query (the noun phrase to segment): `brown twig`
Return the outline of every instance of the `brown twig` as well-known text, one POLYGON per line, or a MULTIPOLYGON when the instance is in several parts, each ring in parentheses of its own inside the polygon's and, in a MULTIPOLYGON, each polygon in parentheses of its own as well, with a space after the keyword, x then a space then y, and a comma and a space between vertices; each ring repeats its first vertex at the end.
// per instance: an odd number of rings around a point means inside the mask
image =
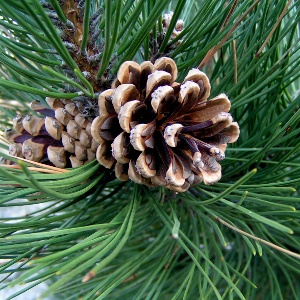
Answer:
POLYGON ((234 69, 234 84, 237 84, 238 78, 238 74, 237 59, 236 44, 236 40, 234 40, 232 41, 233 45, 233 53, 234 69))
POLYGON ((260 242, 269 246, 279 251, 294 257, 300 259, 300 254, 290 251, 274 244, 263 239, 252 235, 233 226, 218 217, 215 219, 221 223, 235 231, 250 238, 260 242))
POLYGON ((51 166, 36 162, 32 161, 22 158, 16 156, 10 155, 12 157, 22 161, 26 162, 30 164, 35 165, 44 169, 53 170, 51 171, 56 171, 58 173, 65 173, 70 171, 66 169, 63 169, 51 166))
POLYGON ((257 0, 242 16, 234 25, 226 35, 220 42, 218 45, 211 48, 200 63, 198 67, 198 69, 202 69, 214 55, 223 45, 226 42, 233 32, 237 27, 247 16, 256 6, 261 0, 257 0))
POLYGON ((274 32, 278 26, 282 19, 286 13, 290 4, 291 4, 292 0, 288 0, 290 1, 287 3, 279 17, 279 18, 273 27, 271 31, 267 37, 265 41, 262 45, 258 51, 255 56, 258 57, 259 57, 262 51, 272 36, 274 32))
POLYGON ((225 29, 224 28, 227 24, 234 11, 237 5, 238 1, 239 0, 235 0, 230 9, 222 25, 221 30, 225 29))
MULTIPOLYGON (((28 167, 29 170, 39 172, 53 174, 59 174, 63 172, 60 171, 56 171, 42 168, 32 167, 28 167)), ((1 165, 1 167, 12 169, 16 169, 21 170, 21 167, 18 165, 1 165)))

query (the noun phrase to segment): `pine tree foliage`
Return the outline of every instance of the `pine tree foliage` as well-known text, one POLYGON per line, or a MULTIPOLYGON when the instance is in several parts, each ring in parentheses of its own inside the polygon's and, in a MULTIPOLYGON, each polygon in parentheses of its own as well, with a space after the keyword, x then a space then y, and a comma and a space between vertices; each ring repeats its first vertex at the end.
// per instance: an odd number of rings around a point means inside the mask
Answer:
POLYGON ((176 61, 181 81, 190 69, 199 67, 211 79, 213 97, 224 91, 232 102, 231 112, 241 129, 239 140, 227 149, 226 158, 222 163, 222 178, 219 183, 207 186, 200 184, 183 193, 175 193, 162 188, 148 188, 129 181, 124 183, 114 179, 113 172, 105 169, 95 160, 79 168, 61 169, 31 163, 7 156, 8 143, 1 137, 2 157, 14 161, 14 166, 0 166, 0 206, 16 208, 42 203, 45 207, 25 216, 4 218, 0 222, 0 270, 4 277, 2 288, 23 283, 30 283, 9 300, 46 280, 50 287, 41 297, 54 295, 62 299, 300 299, 300 251, 299 203, 300 172, 299 149, 300 93, 299 34, 300 0, 227 1, 223 0, 199 1, 177 1, 91 0, 87 1, 61 0, 11 0, 0 2, 0 109, 1 129, 10 128, 16 113, 33 114, 28 104, 36 99, 47 105, 44 97, 70 99, 95 104, 99 93, 110 86, 120 65, 126 60, 145 61, 167 56, 176 61), (167 30, 163 30, 162 16, 171 11, 175 12, 167 30), (175 38, 171 36, 178 19, 184 20, 184 28, 175 38), (10 279, 13 273, 19 273, 18 278, 10 279))

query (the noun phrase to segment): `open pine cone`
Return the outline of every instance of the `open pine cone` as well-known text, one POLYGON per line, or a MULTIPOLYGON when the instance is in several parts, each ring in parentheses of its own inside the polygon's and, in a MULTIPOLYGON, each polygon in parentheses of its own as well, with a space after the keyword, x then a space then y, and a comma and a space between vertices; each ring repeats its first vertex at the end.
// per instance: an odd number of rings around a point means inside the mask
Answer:
POLYGON ((92 121, 91 132, 93 137, 99 144, 96 154, 97 160, 108 169, 114 167, 116 177, 121 180, 131 179, 135 182, 152 186, 163 186, 176 191, 185 191, 192 185, 202 181, 206 184, 216 183, 221 177, 221 165, 217 162, 225 158, 224 152, 228 143, 232 143, 236 141, 239 135, 239 127, 237 123, 232 121, 232 116, 228 113, 230 109, 230 102, 226 95, 222 94, 215 98, 207 100, 210 94, 210 84, 206 75, 198 69, 192 69, 182 83, 175 82, 177 75, 177 68, 175 63, 172 59, 164 57, 155 61, 154 65, 148 61, 138 64, 132 61, 128 61, 122 64, 118 72, 117 77, 111 88, 101 93, 98 100, 99 108, 99 116, 92 121))

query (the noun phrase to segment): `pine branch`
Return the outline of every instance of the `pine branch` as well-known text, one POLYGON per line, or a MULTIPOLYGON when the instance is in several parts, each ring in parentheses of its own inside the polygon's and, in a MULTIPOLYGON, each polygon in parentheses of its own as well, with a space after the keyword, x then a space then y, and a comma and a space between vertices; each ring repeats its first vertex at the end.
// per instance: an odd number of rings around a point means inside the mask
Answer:
MULTIPOLYGON (((222 163, 222 180, 212 185, 199 184, 179 193, 160 187, 146 187, 129 181, 123 182, 115 179, 114 171, 98 164, 93 151, 90 161, 85 157, 73 169, 69 161, 63 168, 53 167, 47 159, 37 162, 8 155, 13 146, 8 138, 0 137, 1 158, 6 164, 0 166, 0 205, 3 211, 9 208, 9 215, 0 215, 0 273, 4 276, 2 289, 9 290, 10 285, 29 284, 6 299, 11 299, 45 281, 50 287, 41 297, 46 297, 52 294, 64 299, 253 299, 298 299, 300 292, 297 282, 300 268, 299 215, 300 162, 299 157, 300 112, 299 75, 299 0, 221 1, 97 1, 67 0, 63 1, 13 0, 0 3, 0 110, 1 130, 9 138, 7 128, 11 128, 27 114, 45 120, 43 113, 47 112, 52 119, 68 105, 68 114, 61 128, 66 132, 68 123, 78 115, 84 130, 99 114, 99 94, 120 84, 116 78, 119 67, 126 61, 133 60, 139 65, 146 60, 154 61, 161 57, 172 57, 178 66, 177 82, 182 82, 189 70, 200 65, 209 78, 212 89, 210 99, 225 91, 232 103, 230 113, 239 124, 240 136, 237 142, 229 145, 222 163), (25 216, 16 214, 22 208, 32 208, 25 216), (16 113, 24 116, 15 118, 16 113)), ((50 140, 48 131, 40 128, 43 134, 42 144, 50 140)), ((92 147, 79 145, 82 152, 92 147)), ((56 131, 58 143, 61 136, 56 131)), ((88 134, 80 142, 86 142, 88 134)))

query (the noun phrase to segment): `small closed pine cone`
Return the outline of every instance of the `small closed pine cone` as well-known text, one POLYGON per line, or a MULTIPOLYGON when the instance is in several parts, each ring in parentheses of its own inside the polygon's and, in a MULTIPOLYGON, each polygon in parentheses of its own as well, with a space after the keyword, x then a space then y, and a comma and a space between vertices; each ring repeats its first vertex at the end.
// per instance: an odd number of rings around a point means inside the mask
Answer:
POLYGON ((239 135, 239 127, 229 114, 230 102, 226 95, 222 94, 215 98, 208 100, 210 92, 210 84, 206 75, 198 69, 192 69, 181 84, 176 82, 177 70, 175 62, 171 58, 163 57, 152 63, 148 61, 138 64, 132 61, 128 61, 122 64, 111 89, 102 92, 99 96, 99 116, 94 119, 91 128, 92 136, 99 144, 96 154, 97 160, 108 169, 114 167, 116 177, 124 181, 130 179, 138 183, 153 186, 164 186, 175 191, 185 191, 191 186, 202 181, 206 184, 216 183, 221 177, 221 165, 217 162, 225 158, 224 152, 227 144, 235 142, 239 135))
POLYGON ((37 112, 39 116, 28 115, 24 117, 19 114, 13 120, 13 130, 7 130, 4 134, 5 138, 11 143, 9 149, 9 154, 29 160, 55 166, 61 168, 80 166, 94 159, 98 144, 91 136, 91 124, 92 118, 83 116, 73 101, 66 99, 45 98, 49 106, 47 108, 38 101, 31 102, 31 109, 37 112))

